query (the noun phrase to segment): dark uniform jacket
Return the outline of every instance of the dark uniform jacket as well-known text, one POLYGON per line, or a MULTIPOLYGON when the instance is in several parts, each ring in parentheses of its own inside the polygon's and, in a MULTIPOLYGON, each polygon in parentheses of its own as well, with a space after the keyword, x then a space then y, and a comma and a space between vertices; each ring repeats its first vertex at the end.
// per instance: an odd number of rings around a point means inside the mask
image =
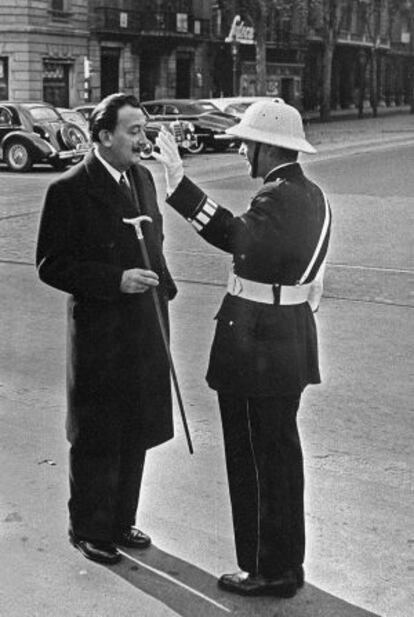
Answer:
MULTIPOLYGON (((67 314, 68 324, 68 359, 67 368, 68 404, 67 437, 73 444, 81 431, 96 433, 96 438, 111 430, 115 418, 125 410, 134 408, 139 415, 140 442, 148 448, 170 439, 173 434, 169 368, 150 292, 126 295, 119 290, 122 274, 125 269, 144 266, 134 228, 121 222, 123 217, 138 215, 136 209, 94 154, 90 153, 83 162, 60 176, 48 189, 40 224, 36 259, 39 276, 44 282, 69 294, 67 314)), ((177 291, 168 271, 162 251, 162 218, 157 205, 155 186, 150 172, 139 164, 128 171, 129 181, 135 184, 138 193, 140 212, 152 217, 152 223, 145 223, 143 228, 152 268, 160 276, 159 297, 167 318, 167 301, 177 291)))
MULTIPOLYGON (((296 305, 278 305, 278 285, 295 285, 305 272, 318 243, 325 218, 326 208, 323 193, 317 186, 305 177, 299 164, 295 163, 272 171, 252 201, 249 210, 241 216, 235 216, 228 210, 216 204, 185 176, 167 202, 190 221, 204 239, 215 246, 233 255, 235 274, 245 279, 274 285, 275 305, 257 302, 226 294, 217 316, 217 327, 212 347, 207 380, 212 389, 253 397, 286 394, 300 394, 307 384, 320 382, 316 328, 313 314, 308 302, 296 305)), ((326 255, 329 237, 329 229, 316 262, 305 282, 312 281, 326 255)))

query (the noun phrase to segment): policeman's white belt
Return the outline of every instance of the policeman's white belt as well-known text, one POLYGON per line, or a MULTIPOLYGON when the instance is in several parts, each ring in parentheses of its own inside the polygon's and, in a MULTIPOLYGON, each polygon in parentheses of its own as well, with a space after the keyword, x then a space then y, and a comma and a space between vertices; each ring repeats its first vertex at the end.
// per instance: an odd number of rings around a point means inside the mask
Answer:
POLYGON ((301 304, 307 302, 310 294, 312 283, 294 286, 276 285, 262 283, 242 278, 230 272, 227 288, 227 292, 232 295, 248 300, 268 304, 292 305, 301 304), (280 295, 280 299, 275 301, 275 292, 280 295))

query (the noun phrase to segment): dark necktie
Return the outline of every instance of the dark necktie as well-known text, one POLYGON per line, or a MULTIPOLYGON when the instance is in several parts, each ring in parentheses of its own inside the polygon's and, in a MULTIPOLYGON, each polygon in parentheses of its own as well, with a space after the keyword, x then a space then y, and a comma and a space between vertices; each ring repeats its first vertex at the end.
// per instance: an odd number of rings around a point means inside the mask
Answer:
POLYGON ((137 208, 135 204, 133 195, 124 175, 125 174, 121 174, 119 182, 119 186, 122 192, 129 202, 128 205, 124 204, 124 216, 131 218, 137 216, 137 208))

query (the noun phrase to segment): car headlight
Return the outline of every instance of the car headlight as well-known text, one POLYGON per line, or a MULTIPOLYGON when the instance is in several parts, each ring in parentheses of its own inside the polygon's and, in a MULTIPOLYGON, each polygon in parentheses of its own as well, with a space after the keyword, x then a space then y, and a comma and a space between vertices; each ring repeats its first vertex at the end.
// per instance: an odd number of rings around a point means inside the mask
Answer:
POLYGON ((190 131, 195 132, 195 127, 193 123, 189 122, 188 122, 187 126, 190 131))

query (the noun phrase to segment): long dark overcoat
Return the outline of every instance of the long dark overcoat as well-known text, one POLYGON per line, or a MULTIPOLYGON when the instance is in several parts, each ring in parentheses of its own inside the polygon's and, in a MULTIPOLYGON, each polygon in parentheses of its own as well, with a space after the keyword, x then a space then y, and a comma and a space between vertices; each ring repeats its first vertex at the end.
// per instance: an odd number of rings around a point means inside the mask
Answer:
MULTIPOLYGON (((39 275, 42 281, 69 294, 67 313, 68 331, 67 391, 68 399, 67 437, 74 444, 82 431, 99 439, 110 439, 112 431, 123 410, 135 408, 139 420, 140 442, 148 448, 170 439, 173 434, 169 368, 150 292, 135 294, 120 293, 121 276, 125 269, 144 266, 134 228, 122 222, 122 217, 134 215, 133 205, 94 154, 90 153, 83 162, 61 175, 48 189, 40 224, 36 260, 39 275)), ((144 233, 152 268, 161 277, 158 291, 164 314, 167 319, 167 303, 176 291, 162 252, 162 218, 158 208, 154 183, 150 172, 140 164, 128 171, 130 182, 134 183, 138 194, 140 212, 152 217, 152 223, 144 223, 144 233)))

